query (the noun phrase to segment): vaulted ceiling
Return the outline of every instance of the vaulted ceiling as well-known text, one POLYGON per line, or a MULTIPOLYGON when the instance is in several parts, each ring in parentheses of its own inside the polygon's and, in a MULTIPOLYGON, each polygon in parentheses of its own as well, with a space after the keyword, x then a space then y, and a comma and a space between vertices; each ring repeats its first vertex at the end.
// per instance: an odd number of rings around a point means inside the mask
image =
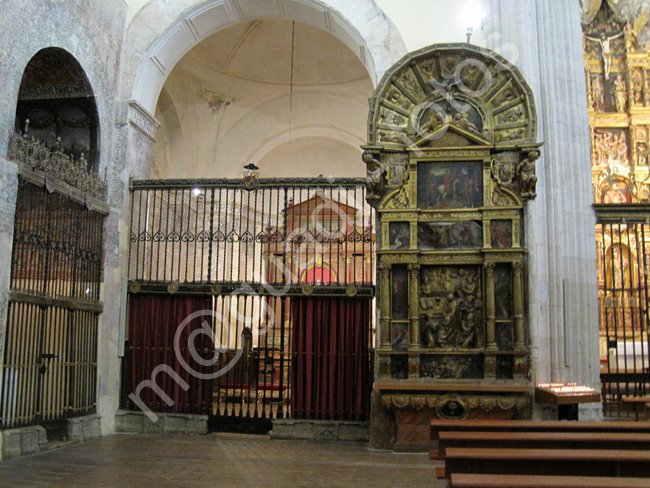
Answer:
POLYGON ((260 165, 262 176, 316 176, 320 174, 339 176, 360 176, 365 174, 365 167, 361 161, 359 145, 365 143, 365 126, 368 113, 368 98, 374 89, 365 67, 349 49, 331 34, 309 25, 284 19, 263 19, 238 24, 217 33, 198 44, 177 64, 167 80, 159 99, 156 117, 162 124, 154 151, 154 177, 239 177, 244 164, 251 162, 260 165))

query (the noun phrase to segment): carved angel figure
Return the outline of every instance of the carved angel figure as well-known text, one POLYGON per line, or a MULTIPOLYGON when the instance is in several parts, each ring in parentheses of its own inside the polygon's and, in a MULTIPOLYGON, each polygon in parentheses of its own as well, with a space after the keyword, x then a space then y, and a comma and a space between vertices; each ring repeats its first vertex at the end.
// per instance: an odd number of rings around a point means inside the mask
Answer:
POLYGON ((627 21, 624 32, 625 34, 625 39, 626 49, 628 53, 632 53, 636 51, 637 45, 637 37, 641 31, 646 25, 648 21, 648 11, 642 13, 633 21, 627 21))
POLYGON ((368 191, 368 197, 380 197, 384 187, 383 180, 383 175, 387 165, 383 165, 380 161, 376 159, 371 151, 365 151, 362 156, 362 158, 367 167, 367 176, 365 180, 365 184, 368 191))
POLYGON ((527 198, 536 198, 536 186, 537 178, 535 174, 535 161, 539 156, 539 150, 530 150, 527 157, 522 160, 517 167, 517 173, 521 179, 521 183, 522 197, 527 198))

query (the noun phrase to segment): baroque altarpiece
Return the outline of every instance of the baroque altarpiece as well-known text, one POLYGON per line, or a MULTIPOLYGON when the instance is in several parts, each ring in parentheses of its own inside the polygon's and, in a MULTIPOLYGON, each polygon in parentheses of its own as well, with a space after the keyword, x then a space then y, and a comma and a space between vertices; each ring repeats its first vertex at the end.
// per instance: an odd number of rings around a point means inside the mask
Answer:
MULTIPOLYGON (((397 424, 397 444, 426 440, 428 418, 526 418, 531 410, 525 293, 526 253, 524 238, 524 207, 536 194, 535 162, 540 153, 536 137, 536 114, 531 93, 518 71, 497 54, 466 44, 436 45, 407 55, 386 73, 371 99, 368 138, 363 157, 367 167, 368 200, 378 211, 378 335, 374 408, 390 412, 397 424)), ((382 446, 381 433, 375 433, 374 445, 382 446)))
POLYGON ((650 171, 649 167, 650 125, 650 1, 591 0, 584 2, 582 15, 585 70, 588 97, 592 155, 592 171, 594 199, 597 216, 598 275, 601 351, 601 373, 624 371, 628 373, 639 372, 648 366, 647 302, 648 276, 647 257, 650 253, 650 230, 648 217, 650 213, 650 171))

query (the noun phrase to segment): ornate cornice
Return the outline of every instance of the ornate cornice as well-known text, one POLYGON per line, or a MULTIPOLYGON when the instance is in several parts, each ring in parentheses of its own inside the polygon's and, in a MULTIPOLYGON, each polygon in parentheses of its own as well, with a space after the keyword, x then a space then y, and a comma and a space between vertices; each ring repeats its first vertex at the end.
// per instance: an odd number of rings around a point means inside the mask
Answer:
POLYGON ((56 183, 63 182, 82 193, 104 202, 106 201, 107 185, 98 175, 88 171, 88 162, 82 157, 77 160, 62 151, 59 146, 53 151, 43 142, 36 140, 33 136, 29 136, 27 131, 22 135, 14 134, 10 140, 9 154, 8 158, 18 163, 21 171, 29 173, 41 174, 41 178, 49 191, 54 191, 56 183))
POLYGON ((156 142, 155 135, 156 131, 160 127, 160 123, 143 107, 136 101, 133 100, 129 102, 128 115, 128 120, 130 125, 152 142, 156 142))

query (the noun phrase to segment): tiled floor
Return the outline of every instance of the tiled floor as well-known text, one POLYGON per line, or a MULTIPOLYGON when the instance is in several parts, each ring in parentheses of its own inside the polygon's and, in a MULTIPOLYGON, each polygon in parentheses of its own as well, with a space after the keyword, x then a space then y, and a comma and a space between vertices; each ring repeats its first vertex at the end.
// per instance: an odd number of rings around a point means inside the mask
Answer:
POLYGON ((0 488, 94 487, 111 488, 154 487, 158 488, 245 487, 319 487, 443 488, 446 484, 436 480, 434 468, 442 463, 429 461, 427 454, 396 454, 389 452, 370 450, 366 445, 272 440, 264 436, 248 436, 232 434, 213 434, 206 436, 178 436, 170 437, 119 434, 80 444, 70 445, 36 455, 0 462, 0 488))

